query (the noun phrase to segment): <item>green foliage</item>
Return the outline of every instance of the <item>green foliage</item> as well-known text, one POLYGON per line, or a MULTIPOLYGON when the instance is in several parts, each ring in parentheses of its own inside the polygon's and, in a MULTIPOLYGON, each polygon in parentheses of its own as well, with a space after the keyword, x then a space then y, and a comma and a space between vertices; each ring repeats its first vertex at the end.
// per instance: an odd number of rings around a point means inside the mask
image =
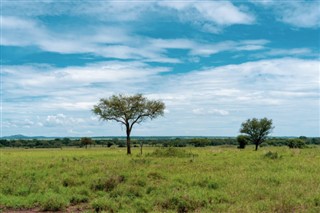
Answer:
POLYGON ((268 135, 270 134, 274 127, 272 125, 272 120, 270 119, 264 118, 260 119, 254 118, 253 119, 249 119, 241 124, 240 133, 242 133, 248 135, 252 143, 254 143, 256 146, 256 150, 257 150, 259 145, 264 142, 268 135))
MULTIPOLYGON (((239 145, 239 144, 236 138, 190 138, 192 139, 184 138, 165 138, 159 137, 145 138, 143 137, 138 139, 143 141, 144 146, 183 147, 189 146, 200 147, 214 146, 229 145, 239 145)), ((62 148, 56 145, 57 141, 49 139, 31 139, 29 140, 19 140, 19 147, 28 148, 62 148)), ((126 143, 124 139, 120 137, 121 138, 113 138, 95 139, 94 141, 98 146, 109 147, 126 147, 126 143)), ((274 137, 269 138, 269 137, 263 142, 264 146, 288 146, 288 141, 293 138, 274 137)), ((59 143, 64 147, 77 147, 82 146, 79 139, 62 138, 59 143)), ((0 139, 0 147, 15 147, 16 140, 0 139)), ((318 137, 310 138, 302 137, 307 145, 320 145, 320 138, 318 137)), ((259 145, 262 147, 262 144, 259 145)), ((301 137, 298 138, 301 139, 301 137)))
POLYGON ((302 139, 289 139, 287 143, 288 147, 291 148, 299 148, 299 149, 307 147, 306 146, 306 144, 304 140, 302 139))
POLYGON ((103 211, 110 212, 117 212, 118 208, 118 204, 111 201, 107 198, 103 197, 105 198, 99 198, 94 200, 91 205, 95 212, 105 212, 103 211))
POLYGON ((237 141, 239 145, 238 148, 240 149, 244 149, 246 145, 250 142, 250 138, 248 136, 244 135, 238 135, 237 137, 237 141))
POLYGON ((153 119, 164 114, 165 104, 161 101, 149 100, 141 94, 138 94, 130 96, 120 94, 118 95, 114 95, 108 98, 104 99, 100 99, 100 102, 94 106, 92 111, 102 119, 102 120, 109 121, 109 120, 118 122, 126 127, 127 143, 127 154, 131 154, 130 141, 130 135, 134 124, 138 124, 144 121, 149 118, 152 120, 153 119))
POLYGON ((166 199, 159 203, 162 209, 167 210, 174 210, 178 212, 178 213, 191 212, 192 212, 198 208, 200 208, 206 205, 206 203, 205 201, 197 200, 191 198, 186 195, 184 196, 172 196, 166 199))
POLYGON ((91 138, 85 137, 81 138, 80 141, 81 145, 86 147, 86 149, 88 145, 92 145, 94 142, 91 138))
POLYGON ((63 197, 58 194, 54 193, 46 193, 41 202, 41 207, 42 211, 61 211, 65 209, 69 204, 69 202, 63 197))

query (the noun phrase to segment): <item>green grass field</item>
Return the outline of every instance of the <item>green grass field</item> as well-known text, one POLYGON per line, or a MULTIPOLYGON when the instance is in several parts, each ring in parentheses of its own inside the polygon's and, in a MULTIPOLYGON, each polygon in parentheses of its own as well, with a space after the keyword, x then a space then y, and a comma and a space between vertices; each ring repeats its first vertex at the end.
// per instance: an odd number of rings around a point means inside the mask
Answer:
POLYGON ((16 210, 86 212, 316 212, 320 212, 320 147, 297 150, 284 147, 265 147, 255 152, 250 146, 244 150, 239 150, 234 147, 178 148, 180 149, 146 147, 141 157, 138 148, 133 148, 133 156, 127 156, 124 148, 94 148, 82 149, 78 148, 58 149, 1 149, 0 192, 0 207, 4 213, 16 210))

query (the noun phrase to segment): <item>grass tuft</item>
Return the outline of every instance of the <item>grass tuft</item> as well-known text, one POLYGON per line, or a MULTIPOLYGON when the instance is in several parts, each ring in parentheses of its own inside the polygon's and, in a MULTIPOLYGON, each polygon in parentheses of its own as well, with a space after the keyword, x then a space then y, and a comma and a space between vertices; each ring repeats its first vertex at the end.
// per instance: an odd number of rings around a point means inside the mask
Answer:
POLYGON ((279 159, 283 157, 281 156, 276 152, 268 151, 264 156, 265 158, 274 159, 279 159))
POLYGON ((170 148, 160 148, 155 150, 154 152, 147 154, 147 156, 156 157, 176 157, 180 158, 191 157, 197 156, 196 155, 183 149, 168 147, 170 148))

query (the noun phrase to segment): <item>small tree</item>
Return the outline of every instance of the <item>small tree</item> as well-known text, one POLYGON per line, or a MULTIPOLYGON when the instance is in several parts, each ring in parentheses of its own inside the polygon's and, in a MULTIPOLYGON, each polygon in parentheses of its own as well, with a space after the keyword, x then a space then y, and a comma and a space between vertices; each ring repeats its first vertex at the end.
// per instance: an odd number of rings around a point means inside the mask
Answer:
POLYGON ((102 119, 106 121, 111 120, 116 121, 122 124, 126 127, 127 143, 127 154, 131 154, 130 137, 131 132, 134 124, 143 122, 148 118, 153 119, 159 116, 164 114, 165 104, 161 101, 149 100, 141 94, 131 95, 133 96, 127 96, 121 94, 115 95, 105 99, 100 99, 99 105, 95 105, 92 111, 102 119))
POLYGON ((240 149, 244 149, 246 145, 247 145, 250 140, 250 138, 246 135, 238 135, 237 138, 236 138, 239 145, 238 148, 240 149))
POLYGON ((82 146, 86 146, 84 147, 87 148, 87 146, 93 144, 93 143, 92 139, 87 137, 83 137, 83 139, 82 137, 80 141, 82 146))
POLYGON ((255 150, 258 150, 258 146, 263 142, 264 142, 268 135, 270 134, 274 127, 272 125, 272 119, 262 118, 263 119, 252 118, 254 119, 249 119, 241 124, 240 132, 249 136, 250 140, 254 145, 255 143, 255 150))
POLYGON ((296 139, 289 139, 287 143, 288 147, 291 148, 297 148, 301 149, 305 147, 306 147, 306 145, 305 141, 299 138, 294 138, 296 139))

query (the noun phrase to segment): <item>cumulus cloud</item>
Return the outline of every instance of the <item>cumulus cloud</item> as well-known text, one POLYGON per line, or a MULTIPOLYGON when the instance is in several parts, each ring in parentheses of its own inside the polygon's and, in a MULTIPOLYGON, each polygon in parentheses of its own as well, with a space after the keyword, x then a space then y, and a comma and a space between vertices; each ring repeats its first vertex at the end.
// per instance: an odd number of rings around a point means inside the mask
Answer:
POLYGON ((279 19, 284 22, 299 27, 307 27, 305 28, 312 27, 310 28, 320 27, 320 6, 318 1, 310 1, 302 2, 297 1, 295 2, 291 2, 291 4, 285 5, 280 9, 279 10, 278 15, 279 13, 279 19))
MULTIPOLYGON (((114 27, 110 22, 136 21, 140 18, 150 15, 150 10, 159 15, 163 15, 163 11, 172 9, 177 10, 178 16, 188 19, 190 12, 195 13, 192 17, 192 20, 187 21, 206 30, 213 31, 224 26, 229 26, 235 24, 251 24, 255 18, 228 2, 194 2, 190 1, 186 2, 171 2, 165 1, 157 2, 153 1, 147 2, 130 2, 130 4, 123 2, 106 1, 94 2, 87 1, 79 2, 68 1, 63 4, 49 1, 50 2, 28 2, 28 4, 24 4, 16 2, 3 2, 4 13, 1 15, 2 27, 2 45, 23 46, 35 46, 44 51, 54 52, 63 54, 80 53, 86 53, 107 58, 143 60, 147 62, 174 63, 181 63, 180 59, 168 57, 166 54, 166 48, 190 48, 194 46, 193 41, 178 39, 170 41, 155 41, 151 44, 145 42, 146 38, 139 36, 134 33, 135 29, 126 25, 114 27), (90 16, 95 19, 101 19, 101 24, 82 23, 82 28, 75 28, 73 22, 66 23, 61 21, 52 28, 49 28, 49 24, 36 17, 45 15, 54 16, 65 15, 65 14, 83 17, 90 16), (62 29, 64 33, 60 33, 62 29)), ((165 14, 171 14, 169 11, 165 14)))
MULTIPOLYGON (((119 93, 144 93, 149 98, 165 100, 167 108, 165 117, 136 131, 142 134, 179 134, 220 135, 237 128, 243 120, 255 116, 267 116, 284 125, 290 126, 287 120, 297 125, 301 119, 307 119, 313 128, 318 127, 314 118, 319 115, 319 78, 319 61, 283 57, 317 58, 311 47, 293 46, 286 48, 270 40, 243 35, 221 40, 224 35, 213 35, 207 32, 220 33, 227 27, 234 25, 246 25, 255 24, 259 14, 253 15, 249 3, 222 1, 153 1, 136 2, 116 1, 68 1, 63 4, 53 1, 29 2, 25 4, 15 1, 4 1, 1 19, 2 39, 2 46, 31 47, 39 52, 60 53, 54 55, 82 54, 100 61, 83 65, 60 67, 56 65, 38 64, 2 65, 3 108, 4 116, 3 126, 7 131, 29 129, 43 129, 50 126, 51 133, 77 134, 83 132, 90 134, 100 134, 103 128, 97 128, 100 124, 89 110, 100 98, 119 93), (140 26, 150 26, 146 17, 152 17, 152 20, 171 21, 178 26, 187 25, 192 36, 177 34, 166 36, 162 35, 157 24, 147 29, 140 26), (242 62, 243 60, 223 61, 228 64, 210 68, 216 59, 221 59, 218 53, 235 54, 234 59, 241 53, 251 60, 264 58, 264 60, 242 62), (49 17, 60 17, 67 14, 68 18, 52 24, 49 17), (216 128, 222 132, 213 132, 208 126, 216 128), (35 119, 35 114, 41 117, 35 119)), ((284 2, 266 1, 254 1, 273 13, 276 20, 298 27, 315 28, 319 27, 319 8, 314 1, 289 1, 284 2)), ((108 134, 113 135, 117 132, 116 128, 110 127, 108 134)), ((295 131, 287 129, 283 134, 290 134, 295 131)))
MULTIPOLYGON (((140 92, 146 94, 148 98, 162 100, 166 103, 167 109, 170 113, 166 113, 165 117, 153 122, 149 125, 158 125, 159 129, 150 129, 147 134, 154 135, 169 134, 184 134, 215 135, 222 135, 226 132, 236 134, 240 123, 246 118, 266 116, 274 119, 275 125, 279 122, 288 126, 297 125, 302 118, 310 120, 309 124, 314 128, 318 125, 314 117, 319 115, 319 79, 315 77, 319 75, 319 62, 315 60, 307 60, 291 58, 281 58, 283 59, 264 60, 203 69, 180 75, 161 75, 161 69, 144 66, 134 66, 129 63, 119 64, 113 67, 112 63, 104 65, 119 69, 119 76, 108 79, 107 75, 102 83, 99 79, 91 76, 99 75, 100 70, 92 69, 86 81, 81 77, 75 79, 67 75, 62 75, 58 78, 53 78, 53 83, 47 82, 46 84, 25 82, 31 72, 34 79, 57 72, 61 72, 61 68, 52 68, 43 72, 38 71, 39 67, 34 70, 30 67, 23 67, 16 72, 17 68, 4 67, 4 87, 6 96, 4 106, 4 115, 13 114, 12 119, 21 119, 19 113, 26 110, 31 114, 40 114, 42 118, 35 120, 29 117, 24 117, 39 127, 39 121, 45 126, 67 127, 80 125, 82 129, 90 130, 97 135, 123 133, 118 125, 107 124, 110 129, 105 134, 104 125, 96 120, 89 111, 99 99, 119 92, 126 93, 135 93, 140 92), (143 74, 140 80, 134 77, 128 78, 120 73, 129 68, 131 73, 143 74), (195 126, 199 127, 199 132, 193 130, 195 126), (24 102, 17 101, 24 97, 24 102), (216 127, 214 129, 208 128, 208 126, 216 127), (221 115, 226 119, 220 120, 221 115), (143 67, 148 71, 141 71, 143 67), (65 78, 69 80, 59 82, 65 78), (28 75, 19 75, 24 72, 28 75), (101 125, 101 129, 96 127, 101 125), (304 110, 307 106, 308 110, 304 110)), ((11 129, 20 128, 31 124, 26 121, 26 125, 15 123, 16 127, 11 129)), ((291 129, 282 129, 283 134, 293 134, 291 129)), ((76 67, 64 69, 72 70, 77 73, 76 67)), ((142 130, 137 127, 137 132, 142 134, 142 130)), ((72 127, 74 131, 79 131, 76 127, 72 127)), ((82 70, 87 68, 79 68, 80 75, 82 70)), ((3 121, 7 121, 6 115, 3 121)))
POLYGON ((138 60, 148 62, 171 63, 182 63, 181 59, 169 57, 167 49, 185 49, 189 51, 190 55, 208 56, 214 54, 225 51, 249 51, 263 49, 268 42, 267 40, 229 41, 214 43, 199 42, 195 40, 178 38, 174 39, 161 39, 147 38, 133 34, 124 28, 120 28, 100 26, 91 27, 86 26, 86 31, 77 31, 67 30, 63 33, 59 33, 51 30, 40 22, 29 18, 25 19, 11 16, 2 16, 2 45, 21 46, 35 46, 44 51, 54 52, 62 54, 83 53, 115 59, 125 59, 138 60))
POLYGON ((204 115, 208 116, 209 115, 214 114, 223 115, 221 116, 229 115, 229 112, 225 110, 217 109, 209 109, 199 108, 195 108, 197 109, 193 109, 192 112, 197 115, 204 115))
POLYGON ((251 1, 255 4, 261 5, 274 11, 277 20, 297 27, 306 28, 316 28, 320 27, 320 8, 319 1, 280 1, 282 2, 276 1, 271 0, 269 1, 251 1))
POLYGON ((62 113, 58 113, 53 115, 48 115, 45 117, 37 116, 37 118, 33 119, 36 121, 30 121, 32 126, 34 127, 38 126, 51 127, 55 127, 59 126, 63 127, 72 126, 83 125, 88 119, 72 117, 73 116, 68 116, 62 113))
POLYGON ((173 9, 179 12, 179 16, 182 20, 194 23, 202 26, 204 30, 215 32, 219 32, 219 26, 227 26, 235 24, 252 24, 255 20, 254 16, 249 13, 235 6, 231 2, 225 1, 190 1, 178 2, 162 1, 158 3, 158 5, 173 9))
POLYGON ((1 126, 5 128, 15 128, 19 127, 26 128, 30 128, 36 124, 39 124, 37 123, 36 123, 28 118, 24 118, 26 119, 16 120, 10 120, 12 119, 2 120, 1 122, 1 126))
POLYGON ((85 30, 81 29, 73 30, 67 30, 63 33, 57 32, 50 29, 42 23, 34 19, 9 16, 1 16, 2 22, 2 34, 1 45, 12 46, 35 46, 44 51, 54 52, 63 54, 80 53, 85 53, 109 58, 122 59, 139 59, 153 62, 174 63, 180 63, 179 59, 167 57, 163 49, 149 47, 148 44, 143 43, 143 38, 132 35, 126 29, 119 27, 107 27, 102 25, 94 26, 84 26, 85 30))

